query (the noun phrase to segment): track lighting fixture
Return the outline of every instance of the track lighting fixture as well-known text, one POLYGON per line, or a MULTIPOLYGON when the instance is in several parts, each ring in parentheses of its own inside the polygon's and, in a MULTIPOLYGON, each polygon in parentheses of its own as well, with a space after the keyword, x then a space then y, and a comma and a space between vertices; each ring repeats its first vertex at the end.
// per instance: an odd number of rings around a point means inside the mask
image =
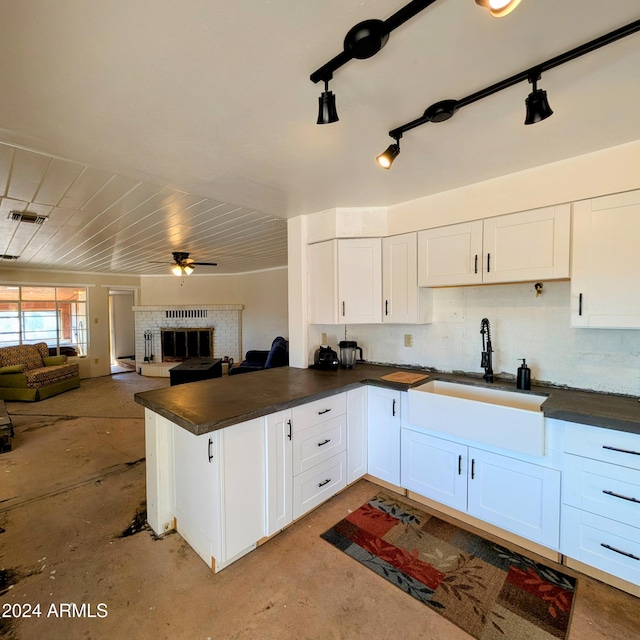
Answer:
MULTIPOLYGON (((319 98, 319 112, 317 124, 326 124, 338 121, 335 103, 335 96, 328 89, 328 83, 332 78, 335 71, 352 59, 367 59, 378 53, 387 43, 390 33, 435 2, 437 0, 413 0, 400 9, 386 20, 372 19, 366 20, 357 24, 349 30, 344 39, 342 52, 311 74, 310 79, 313 83, 325 82, 325 90, 319 98)), ((496 17, 501 17, 508 14, 519 4, 520 0, 475 0, 478 5, 488 8, 491 14, 496 17)))
MULTIPOLYGON (((528 81, 533 85, 533 89, 526 100, 526 112, 525 125, 533 124, 541 121, 554 114, 548 103, 546 92, 537 88, 537 83, 543 72, 547 71, 640 31, 640 19, 624 26, 521 72, 458 100, 443 100, 435 103, 426 109, 422 116, 390 131, 388 135, 397 142, 402 135, 408 131, 430 122, 436 123, 448 120, 460 109, 486 97, 524 81, 528 81)), ((379 161, 395 145, 391 145, 387 151, 377 158, 380 165, 387 170, 399 152, 399 147, 390 163, 386 166, 379 161)), ((475 0, 480 4, 480 0, 475 0)))
POLYGON ((475 0, 477 5, 488 9, 491 15, 495 17, 504 17, 513 11, 519 4, 521 0, 475 0))
POLYGON ((537 82, 540 78, 539 72, 533 72, 528 79, 533 86, 533 90, 526 99, 526 115, 524 124, 528 125, 536 123, 546 119, 551 116, 553 112, 547 101, 547 95, 546 91, 537 88, 537 82))
POLYGON ((400 152, 400 136, 396 138, 396 142, 392 144, 381 154, 377 156, 376 160, 379 166, 384 169, 389 169, 400 152))
POLYGON ((335 95, 328 88, 329 79, 325 79, 325 88, 318 100, 319 106, 317 124, 328 124, 336 122, 339 120, 336 108, 336 102, 335 95))

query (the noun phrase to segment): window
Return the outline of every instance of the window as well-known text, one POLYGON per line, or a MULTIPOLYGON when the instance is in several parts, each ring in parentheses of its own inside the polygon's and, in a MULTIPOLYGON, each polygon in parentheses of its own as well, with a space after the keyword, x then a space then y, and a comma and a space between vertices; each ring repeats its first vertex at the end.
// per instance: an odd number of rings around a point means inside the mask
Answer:
POLYGON ((0 285, 0 346, 16 344, 33 344, 39 342, 44 342, 57 353, 86 356, 88 344, 86 299, 87 295, 86 288, 77 287, 12 286, 0 285))

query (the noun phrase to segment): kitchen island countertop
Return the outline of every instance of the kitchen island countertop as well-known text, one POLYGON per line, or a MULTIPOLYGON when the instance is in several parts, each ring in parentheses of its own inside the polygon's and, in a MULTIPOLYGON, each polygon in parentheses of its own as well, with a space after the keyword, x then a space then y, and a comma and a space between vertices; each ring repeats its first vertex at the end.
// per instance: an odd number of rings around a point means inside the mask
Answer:
MULTIPOLYGON (((334 371, 285 367, 264 370, 231 377, 225 377, 143 392, 135 394, 136 402, 193 433, 199 435, 355 388, 363 384, 381 386, 402 391, 431 380, 438 379, 515 391, 515 383, 498 380, 493 385, 473 376, 437 373, 406 368, 363 363, 353 368, 334 371), (411 384, 386 381, 381 377, 399 371, 428 374, 430 378, 411 384)), ((545 417, 640 434, 640 404, 638 398, 570 389, 533 385, 530 393, 548 396, 541 407, 545 417)))

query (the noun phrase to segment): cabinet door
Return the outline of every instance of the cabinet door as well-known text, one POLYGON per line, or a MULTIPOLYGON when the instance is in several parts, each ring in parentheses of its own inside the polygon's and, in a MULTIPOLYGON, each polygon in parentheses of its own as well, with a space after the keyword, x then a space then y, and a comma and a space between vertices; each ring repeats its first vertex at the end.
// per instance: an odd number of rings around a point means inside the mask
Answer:
POLYGON ((222 463, 223 543, 222 564, 227 563, 254 548, 259 540, 265 536, 265 462, 266 456, 264 430, 264 417, 252 420, 222 429, 220 445, 220 456, 222 463))
POLYGON ((481 220, 421 231, 418 234, 418 283, 420 287, 448 286, 455 285, 478 284, 482 282, 482 234, 483 224, 481 220))
POLYGON ((411 233, 402 235, 383 238, 382 243, 383 291, 383 303, 382 320, 386 323, 415 323, 419 322, 418 315, 417 255, 417 233, 411 233))
POLYGON ((212 558, 219 559, 219 534, 220 518, 218 489, 219 455, 218 432, 197 436, 174 424, 173 429, 174 459, 175 513, 177 529, 180 534, 193 548, 208 566, 212 567, 212 558))
POLYGON ((395 485, 400 485, 400 392, 388 389, 371 386, 368 391, 368 474, 395 485))
POLYGON ((401 429, 401 486, 423 496, 466 512, 467 504, 467 447, 463 445, 406 429, 401 429))
POLYGON ((379 238, 338 240, 338 276, 339 308, 339 322, 347 324, 364 323, 380 323, 382 318, 381 309, 382 303, 381 241, 379 238))
POLYGON ((368 422, 367 386, 347 391, 347 484, 356 481, 367 473, 368 422))
POLYGON ((560 491, 560 471, 475 449, 469 448, 468 486, 468 513, 497 526, 554 549, 559 549, 560 491))
POLYGON ((267 416, 266 425, 266 535, 271 536, 289 524, 292 520, 292 422, 291 409, 267 416))
POLYGON ((334 240, 307 245, 307 264, 308 314, 309 322, 317 324, 338 324, 338 318, 337 241, 334 240))
POLYGON ((638 291, 638 274, 640 270, 640 252, 637 247, 640 234, 640 191, 634 191, 574 203, 574 223, 572 253, 571 314, 572 325, 578 327, 615 328, 640 328, 640 295, 638 291))
POLYGON ((570 231, 571 219, 570 204, 516 213, 484 220, 483 243, 483 282, 514 282, 541 279, 569 278, 570 231))

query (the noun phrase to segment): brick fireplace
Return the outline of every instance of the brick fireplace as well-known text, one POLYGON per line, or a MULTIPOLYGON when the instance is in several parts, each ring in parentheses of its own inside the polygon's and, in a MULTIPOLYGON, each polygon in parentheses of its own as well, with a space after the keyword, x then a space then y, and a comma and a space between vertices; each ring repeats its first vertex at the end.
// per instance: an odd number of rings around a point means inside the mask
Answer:
POLYGON ((136 369, 144 375, 161 376, 168 376, 169 369, 187 357, 193 357, 189 350, 189 340, 194 346, 194 334, 199 348, 205 349, 208 339, 212 353, 205 357, 221 358, 227 355, 239 363, 242 352, 242 305, 178 305, 162 306, 134 306, 135 332, 136 369), (165 348, 172 340, 174 346, 168 361, 162 362, 163 346, 163 336, 165 336, 165 348), (203 332, 207 333, 208 337, 202 337, 203 332))

